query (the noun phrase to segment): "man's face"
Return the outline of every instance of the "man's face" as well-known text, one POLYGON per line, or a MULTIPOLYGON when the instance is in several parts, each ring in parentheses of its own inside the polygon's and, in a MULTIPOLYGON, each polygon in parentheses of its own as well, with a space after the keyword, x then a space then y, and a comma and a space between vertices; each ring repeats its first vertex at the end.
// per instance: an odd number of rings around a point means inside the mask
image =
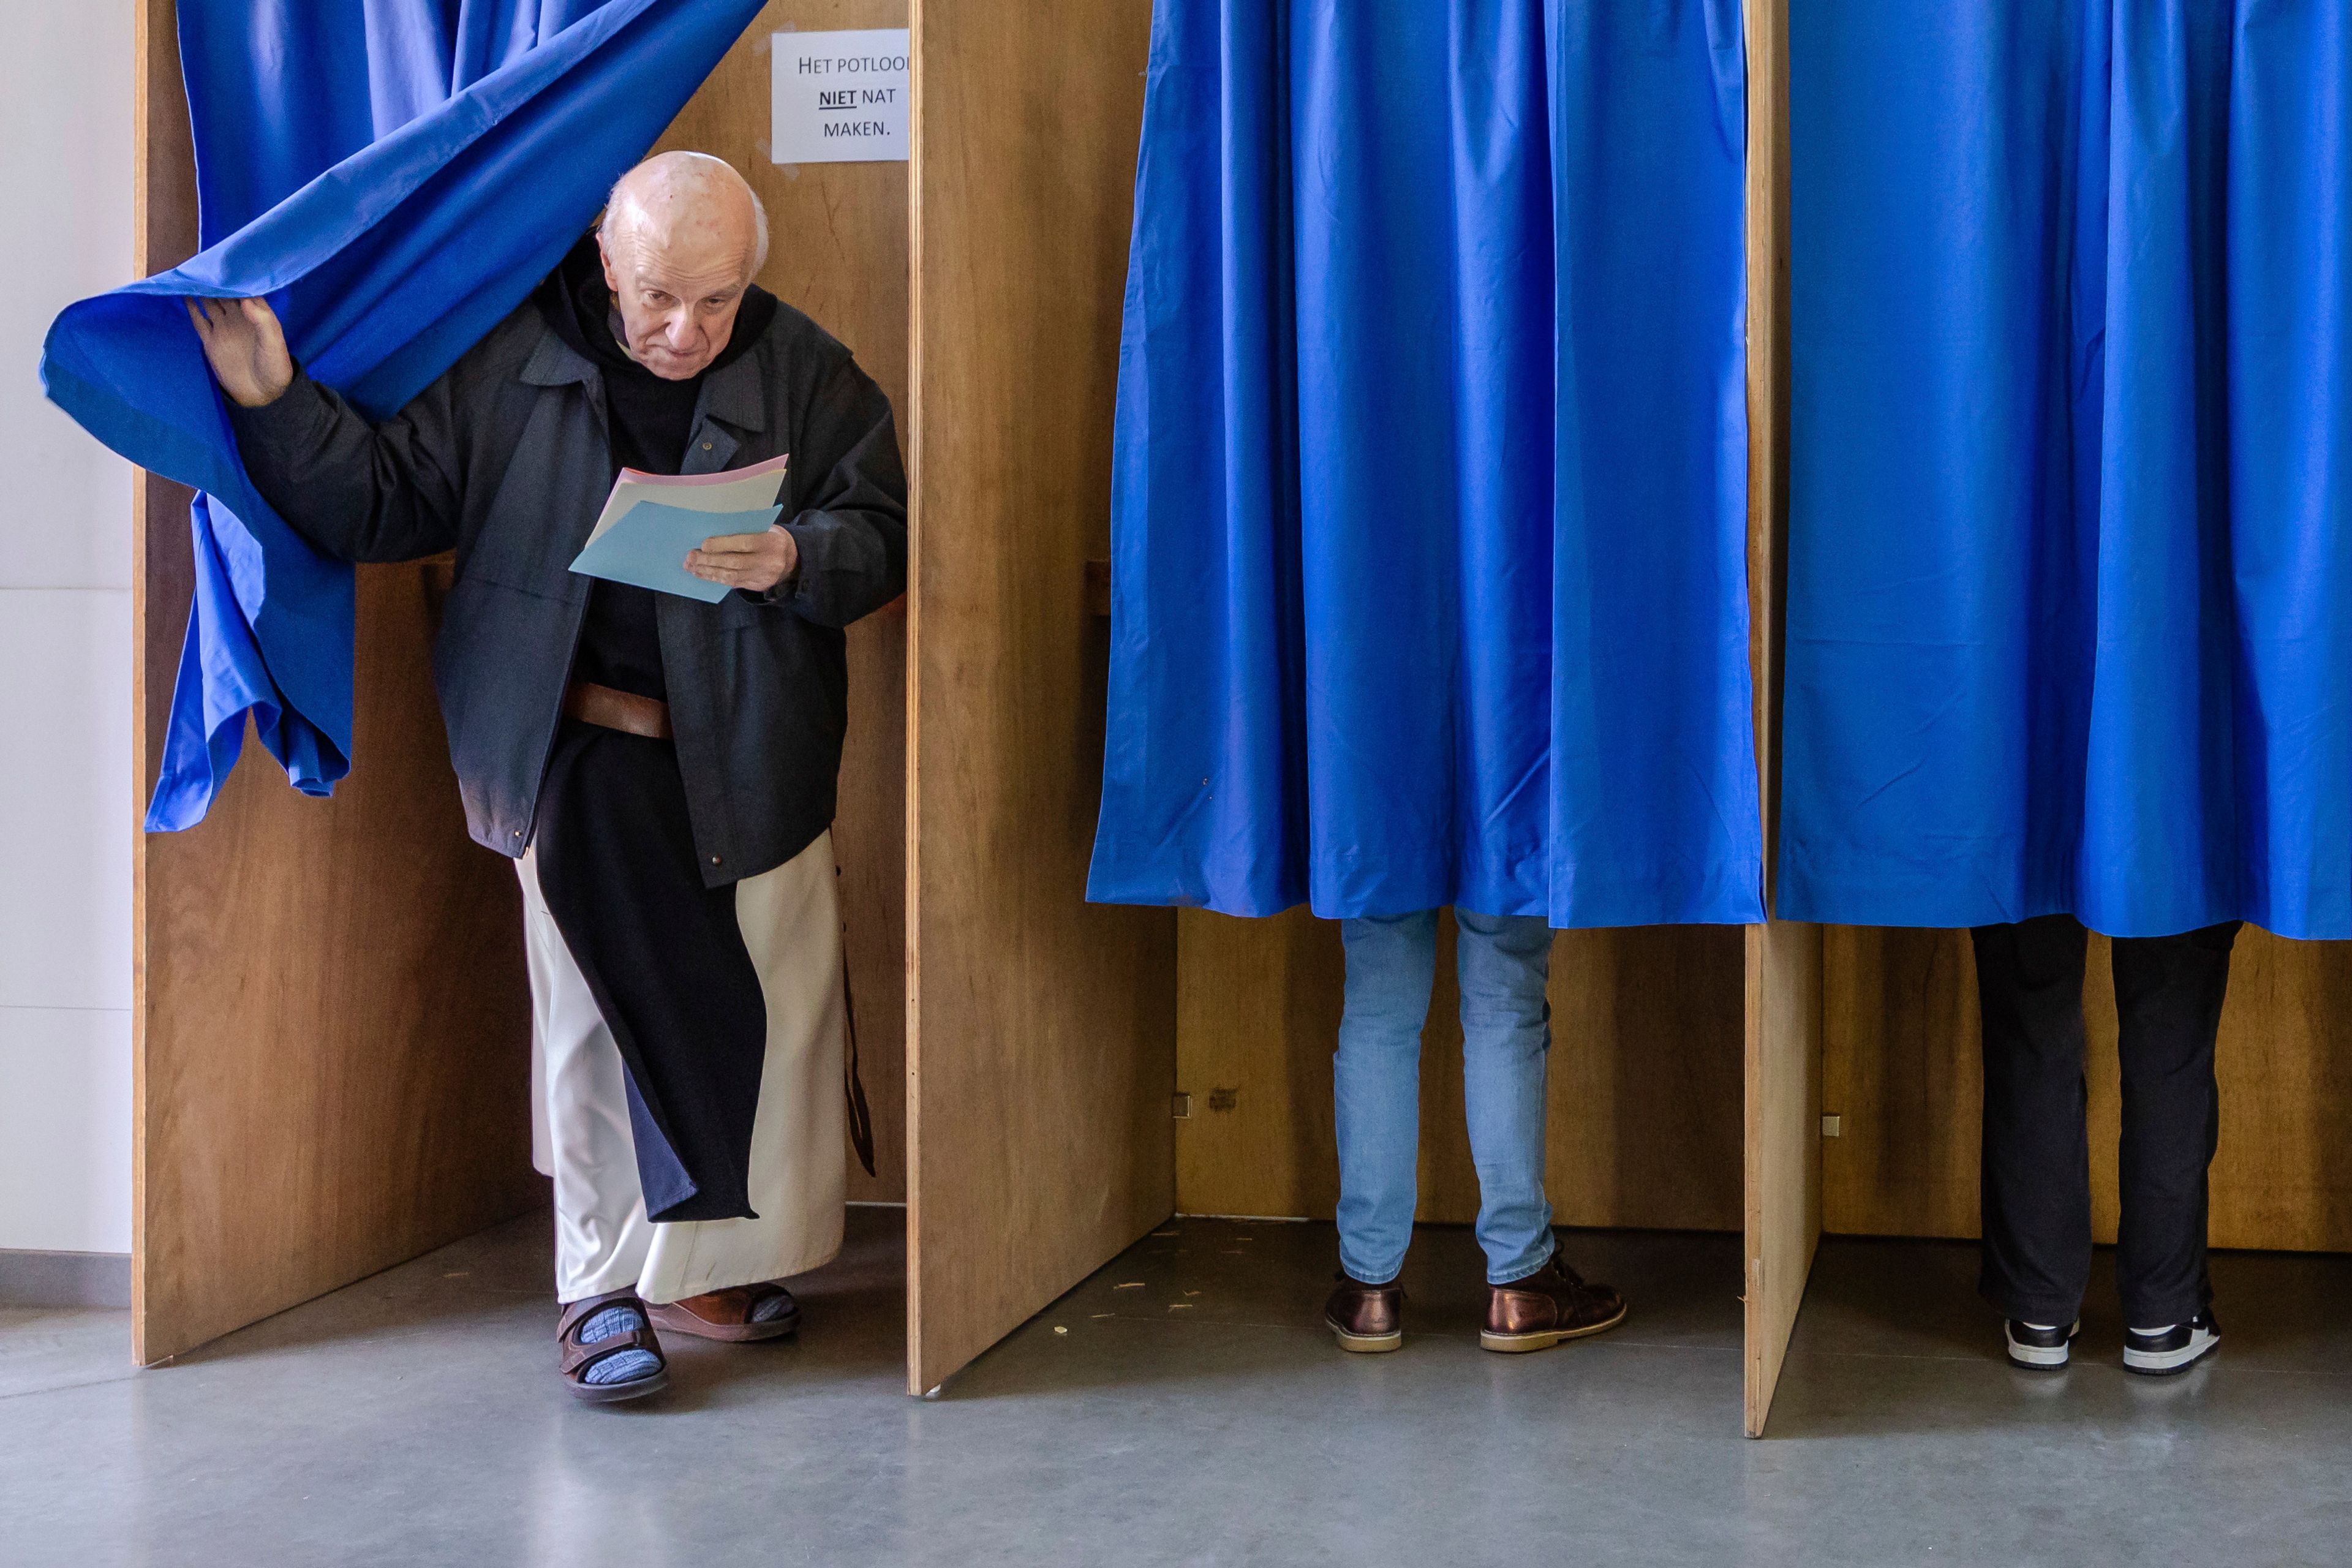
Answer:
POLYGON ((664 235, 647 234, 643 225, 626 224, 601 242, 606 279, 623 323, 623 345, 632 359, 662 379, 688 380, 705 370, 729 342, 744 292, 754 239, 738 225, 718 223, 675 226, 677 231, 664 235))

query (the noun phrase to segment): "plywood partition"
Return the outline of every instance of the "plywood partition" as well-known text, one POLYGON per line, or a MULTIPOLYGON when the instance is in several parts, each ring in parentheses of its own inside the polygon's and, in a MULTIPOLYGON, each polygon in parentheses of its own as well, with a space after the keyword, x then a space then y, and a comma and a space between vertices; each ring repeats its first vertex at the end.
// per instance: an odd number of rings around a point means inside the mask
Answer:
MULTIPOLYGON (((507 862, 468 842, 427 671, 425 581, 415 567, 377 567, 360 574, 354 776, 328 802, 301 797, 253 742, 205 824, 184 834, 140 836, 135 855, 133 1344, 148 1363, 542 1202, 529 1160, 527 1018, 517 886, 507 862)), ((136 789, 142 804, 156 775, 193 582, 186 490, 143 475, 135 489, 136 789)), ((194 251, 196 237, 193 159, 170 0, 142 0, 139 32, 138 241, 142 271, 163 270, 194 251)))
POLYGON ((910 1387, 927 1391, 1171 1212, 1175 922, 1171 911, 1087 906, 1082 895, 1098 800, 1108 627, 1088 612, 1085 563, 1108 553, 1110 452, 1121 300, 1150 15, 1150 0, 915 0, 913 419, 915 566, 910 640, 909 892, 910 1387))
MULTIPOLYGON (((1824 1110, 1839 1117, 1840 1137, 1823 1142, 1825 1228, 1838 1233, 1964 1237, 1978 1236, 1981 1068, 1973 959, 1966 932, 1831 928, 1827 943, 1824 1110)), ((2239 938, 2217 1054, 2222 1097, 2220 1150, 2212 1168, 2210 1237, 2215 1247, 2352 1252, 2352 943, 2290 942, 2251 929, 2239 938)), ((2117 1216, 2116 1153, 2120 1105, 2114 1000, 2105 939, 2093 939, 2085 984, 2095 1237, 2112 1243, 2117 1216)))
MULTIPOLYGON (((1741 1225, 1742 933, 1736 928, 1685 927, 1561 932, 1554 943, 1549 997, 1553 1013, 1546 1186, 1560 1224, 1580 1226, 1731 1230, 1741 1225)), ((1177 1122, 1178 1205, 1186 1213, 1330 1218, 1339 1194, 1331 1070, 1345 974, 1337 926, 1299 910, 1269 921, 1246 921, 1191 910, 1180 917, 1179 1083, 1189 1114, 1177 1122)), ((1465 1128, 1459 1017, 1450 921, 1445 921, 1423 1058, 1418 1220, 1469 1224, 1476 1215, 1479 1191, 1465 1128)))
MULTIPOLYGON (((1697 928, 1561 933, 1553 959, 1554 1059, 1548 1184, 1563 1222, 1580 1225, 1740 1229, 1746 1234, 1746 1425, 1760 1433, 1820 1233, 1819 1123, 1821 938, 1818 929, 1779 922, 1744 931, 1697 928)), ((1177 1123, 1179 1206, 1189 1212, 1328 1217, 1337 1198, 1328 1063, 1340 1012, 1344 970, 1335 929, 1301 912, 1255 922, 1188 910, 1180 920, 1178 1074, 1189 1113, 1177 1123)), ((1749 18, 1750 515, 1751 652, 1768 839, 1777 801, 1781 583, 1784 569, 1789 388, 1785 0, 1755 0, 1749 18)), ((1450 984, 1442 978, 1425 1036, 1420 1216, 1424 1221, 1468 1221, 1476 1212, 1476 1182, 1461 1125, 1458 1027, 1450 984)))
MULTIPOLYGON (((1821 1232, 1820 1111, 1822 945, 1820 929, 1775 921, 1747 932, 1746 1022, 1745 1419, 1748 1434, 1761 1436, 1821 1232)), ((1766 829, 1768 895, 1778 817, 1789 441, 1790 300, 1787 0, 1750 0, 1748 7, 1749 121, 1748 176, 1751 664, 1756 679, 1758 750, 1766 829)))
MULTIPOLYGON (((779 166, 770 161, 772 40, 777 31, 896 27, 908 24, 908 0, 772 0, 667 132, 657 149, 701 151, 724 158, 748 175, 768 210, 772 244, 760 284, 814 319, 849 347, 898 409, 903 439, 908 412, 908 216, 907 164, 893 163, 779 166)), ((849 731, 844 756, 835 842, 841 870, 845 941, 863 1075, 874 1120, 877 1175, 850 1161, 850 1198, 897 1203, 906 1198, 904 974, 906 952, 906 612, 903 601, 849 630, 849 731)))
MULTIPOLYGON (((361 569, 354 774, 325 803, 299 796, 253 745, 207 821, 188 834, 142 837, 138 857, 136 1321, 141 1359, 152 1361, 545 1201, 544 1185, 529 1170, 529 1022, 515 879, 508 862, 468 843, 428 673, 425 582, 415 566, 361 569)), ((761 282, 841 336, 903 411, 906 404, 908 300, 907 170, 893 163, 781 169, 768 161, 770 36, 778 29, 903 26, 906 0, 801 0, 770 5, 693 99, 660 144, 715 153, 748 174, 769 208, 773 245, 761 282)), ((865 1072, 876 1119, 879 1176, 852 1168, 853 1197, 904 1197, 905 616, 903 605, 866 621, 851 633, 852 721, 836 834, 865 1072)), ((145 0, 141 36, 141 259, 150 272, 176 264, 196 243, 193 163, 169 0, 145 0)), ((140 798, 155 777, 191 589, 186 491, 150 476, 139 489, 140 798)))

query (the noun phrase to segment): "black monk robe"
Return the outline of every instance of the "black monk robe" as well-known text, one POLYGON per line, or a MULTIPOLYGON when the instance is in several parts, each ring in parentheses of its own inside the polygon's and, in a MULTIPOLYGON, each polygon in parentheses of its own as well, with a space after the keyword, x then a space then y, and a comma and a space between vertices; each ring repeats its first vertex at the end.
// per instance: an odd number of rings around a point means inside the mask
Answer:
POLYGON ((905 484, 889 405, 842 346, 797 312, 754 289, 728 349, 695 383, 660 384, 618 353, 591 243, 403 413, 377 426, 305 375, 269 407, 231 414, 256 488, 314 545, 348 560, 400 560, 456 550, 456 579, 435 653, 436 684, 474 837, 512 856, 536 840, 541 889, 628 1063, 640 1176, 655 1220, 747 1215, 746 1165, 764 1044, 765 1006, 733 915, 734 883, 788 861, 831 825, 846 711, 843 626, 902 593, 906 575, 905 484), (799 544, 800 569, 772 594, 707 605, 677 595, 620 595, 569 572, 621 465, 689 474, 745 467, 790 452, 784 524, 799 544), (577 659, 579 676, 669 701, 675 743, 642 740, 562 721, 560 707, 577 659))

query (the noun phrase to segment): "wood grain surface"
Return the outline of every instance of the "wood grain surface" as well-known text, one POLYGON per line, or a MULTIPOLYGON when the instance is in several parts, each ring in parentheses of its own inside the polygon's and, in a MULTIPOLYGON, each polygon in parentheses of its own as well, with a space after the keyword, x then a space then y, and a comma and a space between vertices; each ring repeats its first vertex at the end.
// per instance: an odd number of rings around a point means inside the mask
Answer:
MULTIPOLYGON (((1981 1127, 1981 1063, 1973 957, 1966 931, 1829 928, 1824 1110, 1840 1118, 1841 1136, 1823 1142, 1825 1226, 1834 1233, 1967 1237, 1979 1235, 1979 1147, 1981 1127)), ((2220 1150, 2213 1165, 2210 1235, 2215 1247, 2352 1252, 2352 943, 2288 942, 2250 928, 2239 939, 2217 1054, 2222 1115, 2220 1150)), ((2111 1243, 2117 1217, 2116 1152, 2121 1104, 2107 942, 2093 939, 2085 983, 2095 1237, 2111 1243)))
MULTIPOLYGON (((1745 1427, 1750 1436, 1761 1436, 1822 1226, 1819 1113, 1822 1059, 1822 942, 1819 928, 1774 921, 1748 931, 1746 947, 1746 1130, 1745 1427)), ((1790 178, 1786 0, 1748 0, 1748 196, 1750 647, 1769 898, 1779 814, 1790 442, 1790 178)))
POLYGON ((910 1389, 932 1387, 1171 1212, 1175 919, 1171 911, 1087 906, 1083 891, 1099 794, 1108 631, 1086 605, 1084 563, 1107 555, 1115 376, 1150 10, 1149 0, 916 0, 915 26, 913 420, 916 555, 910 640, 910 1389))
MULTIPOLYGON (((353 777, 328 802, 300 796, 253 742, 205 822, 184 834, 140 836, 136 856, 134 1337, 137 1358, 148 1363, 543 1202, 529 1163, 528 1022, 516 884, 509 863, 468 842, 426 669, 424 581, 415 567, 379 567, 360 574, 353 777)), ((185 490, 146 476, 137 488, 138 798, 143 803, 156 775, 192 582, 185 490)), ((138 234, 143 271, 163 269, 193 250, 195 235, 193 163, 168 0, 148 0, 142 14, 138 234)))
MULTIPOLYGON (((152 1361, 544 1201, 544 1184, 529 1173, 528 1021, 514 880, 507 862, 467 843, 425 664, 429 616, 417 568, 361 569, 354 775, 326 803, 301 798, 253 745, 205 824, 185 835, 142 837, 138 856, 136 1328, 141 1360, 152 1361)), ((906 170, 898 164, 793 171, 766 162, 768 35, 782 26, 901 26, 905 0, 816 0, 770 8, 695 98, 662 142, 724 155, 752 177, 770 210, 773 245, 762 282, 843 337, 902 409, 905 405, 908 300, 906 170)), ((852 730, 839 824, 849 950, 882 1174, 853 1170, 853 1197, 903 1197, 904 605, 852 631, 852 730)), ((155 778, 191 589, 186 490, 148 475, 137 489, 140 799, 155 778)), ((168 0, 147 0, 142 15, 139 232, 145 271, 175 265, 196 243, 193 163, 168 0)))
MULTIPOLYGON (((1555 941, 1549 995, 1553 1012, 1546 1185, 1559 1224, 1730 1231, 1741 1226, 1742 934, 1738 928, 1685 927, 1561 932, 1555 941)), ((1190 1116, 1177 1122, 1178 1203, 1182 1212, 1329 1219, 1339 1196, 1330 1063, 1342 1006, 1344 967, 1337 926, 1301 910, 1252 921, 1188 909, 1179 915, 1178 1090, 1190 1098, 1190 1116)), ((1442 921, 1438 976, 1423 1040, 1418 1218, 1424 1223, 1471 1223, 1480 1200, 1465 1126, 1454 927, 1442 921)))

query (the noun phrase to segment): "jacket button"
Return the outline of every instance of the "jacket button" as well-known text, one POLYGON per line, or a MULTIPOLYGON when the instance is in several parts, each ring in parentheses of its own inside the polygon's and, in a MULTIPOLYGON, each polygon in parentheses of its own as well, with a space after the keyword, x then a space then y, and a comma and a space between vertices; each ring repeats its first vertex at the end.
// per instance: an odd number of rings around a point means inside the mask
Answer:
POLYGON ((706 441, 701 444, 701 449, 707 451, 713 450, 713 442, 706 441))
POLYGON ((718 866, 722 863, 720 856, 712 856, 710 858, 712 866, 718 866))

